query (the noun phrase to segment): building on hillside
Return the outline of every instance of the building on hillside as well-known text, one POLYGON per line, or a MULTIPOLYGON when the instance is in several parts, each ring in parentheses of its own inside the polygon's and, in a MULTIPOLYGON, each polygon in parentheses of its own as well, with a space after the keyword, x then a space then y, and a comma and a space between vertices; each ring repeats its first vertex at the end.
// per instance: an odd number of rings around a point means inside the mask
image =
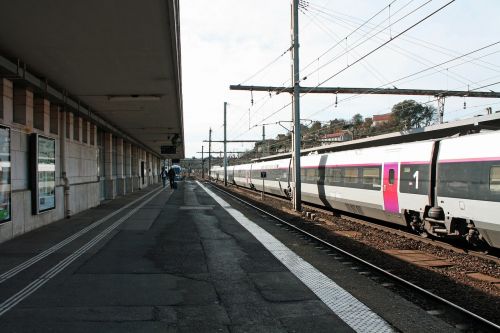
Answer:
POLYGON ((373 116, 373 122, 371 126, 374 127, 381 125, 390 121, 392 117, 392 113, 386 113, 388 114, 374 115, 373 116))
POLYGON ((353 139, 352 133, 349 131, 343 130, 345 131, 341 131, 334 133, 327 134, 325 135, 320 137, 319 140, 321 143, 321 145, 326 145, 335 142, 342 142, 349 141, 353 139))

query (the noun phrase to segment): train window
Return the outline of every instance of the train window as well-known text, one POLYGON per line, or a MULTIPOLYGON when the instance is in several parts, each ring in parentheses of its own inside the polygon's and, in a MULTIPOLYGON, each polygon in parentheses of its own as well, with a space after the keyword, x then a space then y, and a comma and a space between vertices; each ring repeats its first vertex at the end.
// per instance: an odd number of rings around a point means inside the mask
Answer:
POLYGON ((389 184, 392 185, 394 184, 395 180, 395 171, 394 169, 390 169, 389 172, 389 184))
POLYGON ((490 171, 490 179, 489 183, 490 191, 499 192, 500 192, 500 166, 491 166, 490 171))
POLYGON ((344 177, 345 183, 352 184, 358 183, 358 168, 345 168, 344 173, 344 177))
POLYGON ((400 192, 403 193, 419 194, 424 195, 428 194, 430 182, 430 164, 402 164, 400 168, 399 180, 400 192))
POLYGON ((331 169, 332 171, 332 177, 333 183, 338 183, 342 182, 342 169, 338 168, 331 169))
POLYGON ((363 170, 363 184, 376 185, 380 185, 380 173, 379 168, 368 167, 364 167, 363 170))
POLYGON ((315 183, 317 180, 317 170, 312 168, 308 168, 310 169, 306 169, 306 181, 311 183, 315 183))

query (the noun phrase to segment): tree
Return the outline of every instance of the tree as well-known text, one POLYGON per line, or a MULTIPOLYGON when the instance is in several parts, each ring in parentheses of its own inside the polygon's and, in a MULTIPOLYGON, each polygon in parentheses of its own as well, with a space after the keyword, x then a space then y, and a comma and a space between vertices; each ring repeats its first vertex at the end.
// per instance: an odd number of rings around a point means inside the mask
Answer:
POLYGON ((419 103, 414 100, 405 100, 401 102, 396 104, 392 108, 392 116, 395 127, 401 130, 405 129, 418 128, 428 126, 435 120, 437 115, 437 111, 435 107, 431 105, 426 105, 419 103))
POLYGON ((357 113, 352 118, 352 125, 357 128, 358 127, 359 127, 363 124, 364 120, 363 116, 361 114, 357 113))

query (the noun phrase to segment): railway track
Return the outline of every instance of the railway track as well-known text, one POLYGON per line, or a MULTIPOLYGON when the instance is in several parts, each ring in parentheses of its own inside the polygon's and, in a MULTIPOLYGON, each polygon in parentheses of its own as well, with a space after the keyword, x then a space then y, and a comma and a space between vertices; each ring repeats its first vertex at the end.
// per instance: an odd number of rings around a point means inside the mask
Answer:
POLYGON ((452 322, 458 329, 463 330, 477 332, 495 332, 500 331, 500 325, 497 324, 471 311, 444 298, 429 290, 423 288, 399 276, 395 273, 378 266, 368 261, 313 234, 253 204, 230 192, 223 189, 219 186, 211 184, 217 191, 221 192, 269 217, 278 223, 284 226, 292 232, 309 239, 339 256, 344 257, 356 262, 361 265, 394 282, 403 288, 419 295, 439 304, 447 309, 444 314, 440 312, 439 315, 449 318, 454 318, 459 322, 452 322), (464 316, 467 320, 468 325, 462 326, 464 316))
MULTIPOLYGON (((303 210, 323 215, 320 217, 320 221, 325 221, 334 214, 337 217, 343 219, 384 232, 434 246, 457 253, 462 253, 493 262, 498 265, 500 265, 500 258, 498 255, 498 251, 492 250, 494 254, 485 253, 484 251, 480 251, 464 247, 463 241, 460 245, 453 245, 457 242, 450 241, 450 242, 430 237, 426 238, 399 227, 398 225, 384 225, 380 223, 387 223, 384 221, 376 221, 376 220, 348 214, 344 212, 330 210, 314 205, 307 203, 302 203, 303 210)), ((236 185, 230 185, 241 191, 255 197, 260 196, 260 192, 236 185)), ((285 204, 290 204, 290 200, 284 198, 273 194, 265 193, 266 196, 282 202, 285 204)), ((288 211, 288 213, 293 213, 295 212, 288 211)))

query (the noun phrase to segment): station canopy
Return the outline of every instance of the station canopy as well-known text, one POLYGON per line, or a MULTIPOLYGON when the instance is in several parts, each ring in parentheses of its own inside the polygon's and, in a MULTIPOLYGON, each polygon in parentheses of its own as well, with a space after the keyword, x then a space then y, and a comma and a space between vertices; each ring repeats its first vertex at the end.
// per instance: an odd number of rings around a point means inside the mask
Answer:
POLYGON ((178 0, 150 0, 146 1, 126 0, 94 0, 76 1, 54 0, 50 1, 20 0, 16 1, 3 1, 0 7, 0 76, 13 79, 14 84, 42 82, 37 88, 53 99, 62 93, 70 99, 83 116, 94 114, 137 143, 160 156, 162 146, 176 146, 176 152, 164 157, 173 158, 184 158, 184 152, 179 21, 178 0))

